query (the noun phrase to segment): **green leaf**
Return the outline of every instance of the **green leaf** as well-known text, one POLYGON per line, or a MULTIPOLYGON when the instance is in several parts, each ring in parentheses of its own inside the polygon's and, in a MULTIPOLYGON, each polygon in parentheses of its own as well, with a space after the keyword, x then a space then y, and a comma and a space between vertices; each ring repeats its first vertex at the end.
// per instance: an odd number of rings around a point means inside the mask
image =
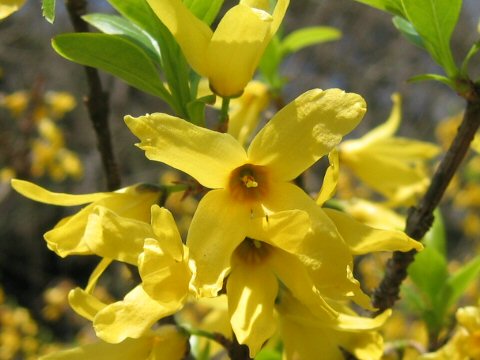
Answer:
POLYGON ((429 307, 434 305, 436 302, 436 298, 444 286, 448 277, 447 259, 433 247, 424 247, 426 248, 416 255, 413 263, 408 267, 408 273, 411 279, 415 284, 426 296, 429 301, 429 307))
POLYGON ((281 42, 281 46, 280 50, 283 55, 295 52, 306 47, 325 42, 336 40, 341 37, 341 33, 339 30, 332 27, 316 26, 318 27, 308 27, 304 28, 294 31, 285 37, 281 42))
POLYGON ((215 102, 216 96, 212 94, 195 100, 188 103, 187 106, 188 113, 192 123, 193 123, 199 126, 205 126, 205 108, 206 104, 214 104, 215 102))
POLYGON ((421 48, 425 48, 423 42, 422 38, 419 35, 413 26, 409 21, 404 19, 403 17, 402 17, 397 16, 393 17, 392 21, 394 25, 407 39, 408 40, 415 45, 421 48))
POLYGON ((449 77, 454 77, 458 72, 457 68, 452 55, 450 47, 450 41, 452 33, 457 23, 462 4, 462 0, 401 0, 405 14, 423 40, 425 47, 435 61, 442 66, 449 77))
POLYGON ((465 291, 472 282, 478 279, 480 272, 480 256, 477 256, 459 269, 452 275, 451 275, 447 281, 447 287, 451 290, 447 301, 447 306, 449 307, 455 303, 458 299, 465 291))
POLYGON ((401 4, 401 0, 356 0, 354 1, 360 2, 378 9, 393 14, 391 15, 403 16, 404 18, 403 8, 401 4))
POLYGON ((203 21, 210 26, 217 16, 223 4, 224 0, 184 0, 185 4, 195 16, 203 21))
POLYGON ((42 13, 48 22, 53 23, 55 19, 55 6, 56 0, 42 0, 42 13))
POLYGON ((446 240, 446 234, 445 227, 442 215, 438 207, 434 212, 434 221, 430 229, 424 237, 423 242, 426 247, 430 247, 435 249, 441 255, 446 258, 447 257, 446 240))
POLYGON ((274 350, 265 348, 266 349, 262 349, 255 357, 255 360, 282 360, 282 353, 274 350))
POLYGON ((151 38, 148 34, 129 21, 122 17, 116 15, 97 13, 84 15, 82 18, 88 23, 104 33, 112 35, 123 35, 135 41, 139 45, 149 52, 149 54, 155 62, 159 63, 160 50, 156 41, 151 38))
POLYGON ((170 101, 170 96, 160 79, 156 66, 144 50, 133 42, 122 36, 114 35, 87 33, 77 33, 73 34, 63 34, 55 37, 52 43, 53 47, 59 54, 67 59, 80 64, 100 69, 110 73, 122 79, 131 85, 143 91, 162 98, 169 103, 170 101))
POLYGON ((410 78, 408 81, 413 83, 414 82, 427 81, 431 81, 431 80, 440 82, 445 84, 455 89, 455 82, 449 78, 441 75, 435 74, 422 74, 410 78))
POLYGON ((470 62, 471 58, 479 52, 480 48, 480 40, 473 44, 462 63, 460 71, 462 75, 463 74, 466 75, 469 62, 470 62))

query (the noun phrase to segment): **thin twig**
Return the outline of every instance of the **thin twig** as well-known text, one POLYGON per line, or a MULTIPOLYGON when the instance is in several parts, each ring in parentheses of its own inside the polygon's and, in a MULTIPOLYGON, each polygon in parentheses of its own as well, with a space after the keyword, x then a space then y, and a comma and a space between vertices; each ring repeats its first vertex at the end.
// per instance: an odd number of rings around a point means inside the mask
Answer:
MULTIPOLYGON (((85 101, 89 114, 97 139, 97 146, 101 156, 103 166, 107 181, 107 187, 110 191, 118 189, 121 183, 118 167, 114 156, 108 120, 109 112, 109 94, 103 90, 100 78, 97 70, 91 67, 85 66, 85 70, 89 89, 89 93, 85 101)), ((87 0, 66 0, 66 5, 71 21, 76 32, 89 32, 88 24, 80 17, 86 13, 87 0)))
MULTIPOLYGON (((425 195, 420 201, 417 207, 412 208, 407 218, 406 233, 417 241, 422 239, 433 223, 433 212, 438 205, 453 176, 467 153, 476 132, 480 125, 480 89, 472 85, 472 89, 467 100, 466 110, 461 124, 454 139, 444 157, 437 168, 430 185, 425 195)), ((372 301, 379 313, 391 307, 399 297, 400 285, 406 277, 409 264, 413 262, 416 250, 403 253, 396 251, 387 263, 384 277, 379 286, 374 292, 372 301)))

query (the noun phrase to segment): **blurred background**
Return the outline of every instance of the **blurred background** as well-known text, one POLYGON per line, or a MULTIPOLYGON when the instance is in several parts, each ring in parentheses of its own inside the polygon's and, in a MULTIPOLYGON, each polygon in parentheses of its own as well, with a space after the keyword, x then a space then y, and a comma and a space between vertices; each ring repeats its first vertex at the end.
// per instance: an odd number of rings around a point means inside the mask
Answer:
MULTIPOLYGON (((56 22, 52 25, 42 19, 39 1, 28 0, 26 6, 19 12, 0 22, 0 165, 0 169, 13 168, 17 176, 58 192, 83 193, 102 191, 106 189, 95 138, 83 101, 87 89, 83 68, 60 57, 52 49, 50 43, 52 36, 73 31, 62 2, 58 2, 56 22), (40 169, 32 173, 29 145, 33 130, 27 118, 35 115, 35 111, 48 112, 64 135, 59 148, 68 150, 63 161, 70 163, 71 174, 51 174, 40 169)), ((341 40, 307 48, 287 58, 282 67, 282 73, 290 80, 283 95, 287 102, 308 89, 337 87, 361 94, 367 101, 368 111, 364 120, 350 137, 358 137, 387 118, 392 106, 391 95, 397 91, 403 96, 403 120, 399 134, 419 139, 436 142, 435 129, 441 120, 455 115, 463 109, 465 103, 448 88, 436 82, 408 83, 407 79, 417 74, 441 72, 440 68, 431 61, 427 54, 405 40, 393 26, 390 16, 367 6, 350 0, 292 0, 284 25, 286 33, 301 27, 319 25, 335 27, 342 32, 341 40)), ((61 259, 46 248, 42 235, 54 226, 58 220, 77 210, 36 203, 17 194, 3 181, 0 190, 0 272, 1 304, 12 304, 29 310, 19 314, 0 306, 3 330, 11 323, 31 324, 19 330, 32 338, 32 343, 15 343, 15 336, 4 332, 0 339, 0 349, 10 342, 26 349, 14 354, 0 351, 0 359, 23 358, 37 350, 41 342, 69 342, 77 335, 82 323, 66 310, 65 296, 73 286, 84 286, 98 259, 91 257, 72 257, 61 259)), ((143 181, 158 182, 164 168, 161 164, 146 160, 142 151, 133 146, 136 140, 123 123, 123 115, 138 115, 167 110, 160 100, 129 87, 121 81, 102 72, 103 85, 110 95, 111 107, 110 120, 114 149, 119 165, 124 186, 143 181)), ((461 17, 452 42, 454 53, 463 58, 472 43, 480 38, 477 27, 480 16, 480 1, 464 0, 461 17)), ((463 215, 451 212, 449 230, 455 236, 464 236, 458 218, 463 215)), ((90 11, 110 12, 111 8, 105 0, 90 1, 90 11)), ((480 76, 479 60, 477 56, 471 66, 471 75, 480 76)), ((55 137, 45 124, 45 136, 55 137)), ((7 171, 1 175, 8 178, 7 171)))

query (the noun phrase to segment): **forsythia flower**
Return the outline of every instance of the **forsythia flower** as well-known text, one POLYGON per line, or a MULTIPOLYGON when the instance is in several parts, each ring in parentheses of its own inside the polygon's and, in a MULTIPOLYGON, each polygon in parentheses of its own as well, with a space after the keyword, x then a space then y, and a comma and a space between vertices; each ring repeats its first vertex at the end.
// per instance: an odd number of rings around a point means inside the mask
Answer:
MULTIPOLYGON (((308 209, 309 215, 315 217, 315 237, 312 236, 300 243, 289 244, 293 252, 301 252, 306 257, 319 255, 325 262, 334 264, 339 259, 327 259, 333 250, 339 254, 347 252, 333 224, 307 194, 290 182, 338 144, 343 136, 356 126, 365 113, 366 107, 364 100, 358 94, 349 94, 337 89, 323 91, 316 89, 305 93, 278 112, 254 138, 247 151, 231 136, 195 126, 181 119, 164 114, 154 114, 135 118, 127 116, 125 120, 132 132, 141 139, 139 147, 145 150, 148 158, 166 163, 193 176, 205 187, 214 189, 206 194, 200 202, 191 224, 187 239, 187 244, 197 268, 196 284, 201 294, 207 296, 215 296, 222 287, 223 279, 229 268, 229 257, 248 235, 253 219, 285 210, 308 209), (329 251, 321 255, 328 245, 329 251)), ((346 266, 338 265, 345 273, 346 266)))
POLYGON ((107 359, 124 360, 180 360, 185 359, 188 349, 188 338, 174 326, 170 325, 163 325, 157 329, 137 339, 127 339, 117 344, 113 344, 102 342, 86 345, 44 356, 39 359, 43 360, 103 360, 107 359))
POLYGON ((372 130, 360 139, 344 141, 339 147, 340 163, 349 168, 366 184, 394 203, 408 204, 413 201, 415 196, 423 192, 428 185, 429 180, 425 168, 425 162, 439 153, 439 148, 431 143, 393 136, 399 126, 401 117, 400 96, 396 94, 392 97, 394 104, 391 115, 385 123, 372 130))
POLYGON ((473 360, 480 359, 480 306, 468 306, 457 310, 456 317, 458 324, 453 336, 446 345, 445 345, 437 351, 433 353, 425 354, 419 358, 423 360, 473 360))
POLYGON ((13 13, 19 10, 24 4, 26 0, 0 0, 0 19, 3 19, 7 17, 13 13))
POLYGON ((289 0, 278 0, 272 14, 269 13, 269 1, 263 0, 241 0, 239 4, 230 9, 221 20, 214 32, 188 9, 181 0, 147 0, 154 12, 170 31, 178 42, 187 60, 195 71, 209 80, 212 90, 217 94, 223 97, 231 97, 240 95, 247 84, 251 79, 257 67, 263 52, 280 25, 289 4, 289 0))
MULTIPOLYGON (((48 248, 62 257, 75 254, 80 255, 95 254, 92 248, 96 248, 96 238, 91 236, 86 230, 91 219, 90 216, 97 206, 102 206, 115 212, 119 215, 141 221, 148 222, 150 218, 150 207, 160 198, 160 190, 155 187, 143 184, 130 186, 113 192, 108 192, 79 195, 73 195, 61 193, 53 193, 27 181, 13 179, 11 183, 13 188, 22 195, 36 201, 61 206, 72 206, 90 203, 76 214, 63 219, 51 230, 44 235, 48 248)), ((130 257, 127 252, 124 256, 136 265, 136 260, 130 257)), ((143 247, 143 241, 136 246, 143 247)), ((101 256, 108 256, 104 254, 96 253, 101 256)))
POLYGON ((319 353, 322 359, 335 360, 341 360, 346 359, 341 349, 353 354, 360 360, 379 360, 383 353, 383 340, 380 334, 374 331, 384 324, 391 312, 389 310, 374 318, 360 317, 344 306, 336 305, 341 312, 334 321, 326 316, 321 317, 311 312, 289 293, 285 293, 278 301, 276 307, 279 313, 280 333, 283 341, 286 360, 314 360, 319 359, 319 353))

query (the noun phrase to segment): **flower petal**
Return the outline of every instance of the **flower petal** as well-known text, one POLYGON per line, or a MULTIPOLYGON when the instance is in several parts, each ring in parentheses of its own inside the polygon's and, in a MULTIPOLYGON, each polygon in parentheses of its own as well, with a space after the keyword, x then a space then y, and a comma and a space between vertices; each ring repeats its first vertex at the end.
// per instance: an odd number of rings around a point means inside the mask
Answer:
POLYGON ((37 185, 30 182, 17 179, 12 179, 11 182, 12 187, 20 194, 35 201, 54 205, 67 206, 74 206, 96 201, 110 196, 113 194, 108 192, 76 195, 63 193, 57 193, 51 192, 37 185))
POLYGON ((163 252, 167 252, 169 256, 173 257, 177 261, 182 261, 184 256, 182 240, 175 221, 170 211, 165 208, 162 208, 157 205, 153 205, 151 209, 152 217, 151 224, 157 240, 161 247, 163 252))
POLYGON ((352 130, 359 122, 366 111, 366 104, 362 97, 356 94, 344 92, 338 89, 323 90, 315 89, 306 92, 290 103, 277 113, 272 119, 257 135, 252 142, 248 150, 248 155, 251 162, 257 165, 269 166, 274 173, 272 177, 278 180, 292 180, 308 168, 320 158, 331 151, 341 140, 343 136, 352 130))
POLYGON ((194 70, 203 76, 207 76, 207 62, 206 56, 208 45, 213 34, 208 25, 196 17, 184 4, 181 0, 147 0, 147 2, 158 17, 174 36, 187 60, 194 70))
POLYGON ((97 313, 107 306, 107 305, 91 294, 80 288, 75 288, 69 292, 68 296, 68 300, 71 307, 77 314, 93 322, 93 320, 97 313))
POLYGON ((234 250, 245 239, 250 222, 250 209, 233 201, 226 189, 210 190, 200 202, 192 220, 187 239, 187 245, 190 250, 190 258, 194 260, 196 267, 196 276, 194 282, 199 290, 200 296, 214 297, 222 287, 224 278, 229 270, 230 266, 230 257, 234 250))
POLYGON ((230 135, 217 132, 196 126, 182 119, 159 113, 134 118, 130 116, 125 116, 125 122, 130 129, 142 142, 136 145, 145 151, 148 159, 163 162, 192 176, 203 185, 209 188, 222 188, 227 186, 229 174, 232 170, 246 163, 246 153, 240 144, 230 135))
POLYGON ((87 245, 92 252, 97 255, 108 258, 129 263, 133 265, 137 265, 138 257, 143 250, 144 239, 154 236, 151 224, 120 216, 106 208, 101 206, 96 206, 93 211, 89 216, 87 225, 85 229, 84 238, 87 245))
POLYGON ((103 340, 112 343, 120 343, 128 337, 134 338, 138 338, 145 334, 151 327, 156 322, 163 317, 174 313, 177 309, 168 308, 154 300, 144 291, 141 285, 138 285, 126 295, 123 301, 119 301, 109 305, 104 308, 96 315, 93 323, 97 336, 103 340))
POLYGON ((272 21, 272 16, 263 10, 253 8, 241 3, 229 10, 222 19, 214 33, 207 53, 209 69, 208 76, 212 90, 216 93, 224 97, 238 96, 252 78, 263 52, 269 41, 270 28, 272 21))
POLYGON ((327 169, 324 177, 322 186, 317 199, 317 205, 322 206, 325 202, 333 197, 336 191, 338 181, 339 173, 339 158, 338 151, 334 148, 328 155, 329 162, 329 166, 327 169))
POLYGON ((275 276, 269 268, 263 264, 248 264, 238 260, 227 281, 227 290, 228 304, 232 328, 240 344, 246 344, 249 348, 252 359, 261 348, 264 343, 272 336, 276 329, 276 320, 274 316, 274 305, 278 290, 278 282, 275 276))
POLYGON ((139 259, 139 271, 145 292, 153 299, 166 307, 173 308, 180 308, 189 292, 189 283, 192 275, 187 262, 182 259, 178 260, 174 258, 168 253, 164 252, 160 243, 155 239, 145 239, 144 250, 139 259))
POLYGON ((164 325, 155 331, 155 339, 153 343, 152 352, 147 360, 181 360, 185 359, 189 350, 187 346, 188 340, 184 332, 179 331, 175 326, 169 325, 164 325))
POLYGON ((382 251, 408 251, 414 249, 418 251, 422 250, 423 246, 420 242, 416 241, 401 231, 376 229, 359 222, 349 215, 333 209, 324 209, 327 215, 332 219, 341 235, 349 246, 353 254, 357 255, 364 254, 371 252, 382 251))
POLYGON ((139 339, 128 339, 118 344, 110 344, 103 341, 91 344, 81 346, 40 357, 40 360, 83 360, 87 359, 92 360, 106 360, 104 359, 127 360, 135 359, 142 360, 147 359, 151 351, 153 338, 149 337, 144 337, 139 339))

